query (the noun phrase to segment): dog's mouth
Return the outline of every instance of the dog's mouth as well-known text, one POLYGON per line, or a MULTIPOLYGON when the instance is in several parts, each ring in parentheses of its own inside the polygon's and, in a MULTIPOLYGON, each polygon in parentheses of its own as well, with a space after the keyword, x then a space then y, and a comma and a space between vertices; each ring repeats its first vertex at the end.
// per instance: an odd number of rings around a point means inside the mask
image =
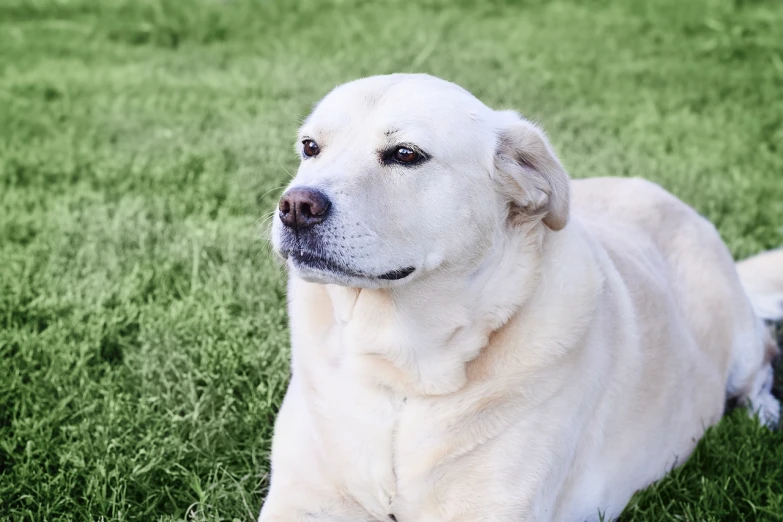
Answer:
POLYGON ((406 278, 410 275, 415 271, 415 267, 410 266, 408 267, 391 271, 378 276, 377 277, 378 279, 389 280, 398 280, 406 278))
POLYGON ((284 257, 291 259, 296 267, 323 272, 331 273, 352 278, 371 279, 377 279, 389 281, 394 281, 401 280, 409 276, 415 271, 415 267, 411 266, 397 269, 378 275, 373 275, 360 272, 352 269, 335 260, 313 254, 314 253, 302 249, 291 251, 283 254, 284 257))

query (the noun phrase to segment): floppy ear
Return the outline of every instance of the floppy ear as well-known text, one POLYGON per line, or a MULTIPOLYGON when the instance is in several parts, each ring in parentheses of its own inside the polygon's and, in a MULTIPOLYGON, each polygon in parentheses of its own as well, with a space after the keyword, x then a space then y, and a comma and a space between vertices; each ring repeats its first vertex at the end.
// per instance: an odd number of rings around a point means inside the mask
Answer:
POLYGON ((496 175, 502 191, 509 199, 511 203, 510 219, 514 222, 527 221, 540 218, 549 229, 557 231, 566 225, 569 215, 569 177, 553 151, 544 133, 538 127, 511 111, 499 113, 504 123, 499 131, 495 162, 496 175))

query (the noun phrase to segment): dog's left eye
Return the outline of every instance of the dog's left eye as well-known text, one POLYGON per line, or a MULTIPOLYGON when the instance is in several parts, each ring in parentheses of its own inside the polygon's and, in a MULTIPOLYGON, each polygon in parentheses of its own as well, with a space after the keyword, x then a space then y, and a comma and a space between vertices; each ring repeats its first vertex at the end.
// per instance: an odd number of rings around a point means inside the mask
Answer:
POLYGON ((402 145, 404 146, 399 146, 393 149, 387 157, 397 163, 401 164, 410 165, 418 163, 426 159, 425 155, 412 147, 402 145))
POLYGON ((395 149, 393 156, 394 160, 401 163, 413 163, 417 161, 420 156, 418 152, 410 148, 402 146, 395 149))
POLYGON ((415 166, 428 160, 429 156, 413 145, 397 145, 380 152, 380 159, 383 164, 390 165, 397 164, 407 166, 415 166))

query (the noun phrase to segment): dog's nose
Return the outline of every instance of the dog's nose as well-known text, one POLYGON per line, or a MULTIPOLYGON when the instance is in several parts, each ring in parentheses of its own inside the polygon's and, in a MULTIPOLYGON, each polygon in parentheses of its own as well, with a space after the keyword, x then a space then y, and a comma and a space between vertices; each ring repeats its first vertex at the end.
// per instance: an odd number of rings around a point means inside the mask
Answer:
POLYGON ((310 227, 325 220, 331 205, 331 203, 325 194, 315 189, 304 187, 289 189, 281 198, 279 204, 279 215, 283 224, 289 227, 297 229, 302 229, 310 227))

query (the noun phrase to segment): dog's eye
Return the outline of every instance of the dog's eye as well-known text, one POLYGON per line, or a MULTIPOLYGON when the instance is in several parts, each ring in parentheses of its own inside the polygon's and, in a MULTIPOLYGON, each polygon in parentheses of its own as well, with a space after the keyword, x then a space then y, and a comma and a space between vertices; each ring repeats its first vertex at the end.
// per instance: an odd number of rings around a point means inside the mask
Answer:
POLYGON ((395 149, 393 153, 392 158, 397 162, 405 164, 410 164, 415 163, 421 159, 421 154, 414 150, 408 147, 400 146, 395 149))
POLYGON ((318 145, 313 139, 307 139, 302 141, 303 147, 303 154, 308 157, 312 157, 318 155, 320 151, 320 149, 318 145))
POLYGON ((395 145, 395 146, 380 152, 380 159, 383 164, 388 165, 392 165, 417 166, 425 161, 429 160, 429 156, 413 145, 395 145))

